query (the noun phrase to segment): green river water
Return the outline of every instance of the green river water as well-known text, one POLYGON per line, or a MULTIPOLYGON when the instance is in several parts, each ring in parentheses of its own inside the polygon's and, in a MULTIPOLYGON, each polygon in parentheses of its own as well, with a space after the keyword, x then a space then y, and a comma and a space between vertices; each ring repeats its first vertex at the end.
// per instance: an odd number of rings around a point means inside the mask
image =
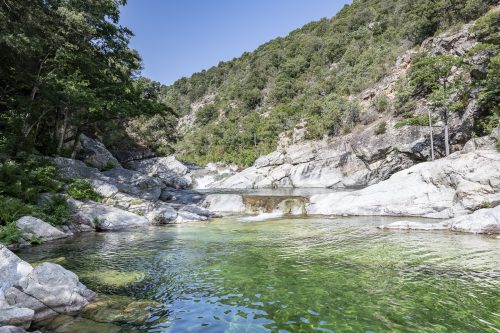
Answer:
POLYGON ((47 324, 41 330, 60 332, 277 332, 500 332, 500 240, 491 237, 447 232, 409 232, 380 230, 375 227, 395 220, 387 218, 360 217, 356 218, 321 219, 317 218, 276 219, 259 222, 241 222, 235 217, 204 222, 86 235, 73 239, 43 245, 20 251, 18 255, 29 262, 50 261, 58 263, 78 274, 82 282, 101 295, 80 318, 59 318, 47 324))

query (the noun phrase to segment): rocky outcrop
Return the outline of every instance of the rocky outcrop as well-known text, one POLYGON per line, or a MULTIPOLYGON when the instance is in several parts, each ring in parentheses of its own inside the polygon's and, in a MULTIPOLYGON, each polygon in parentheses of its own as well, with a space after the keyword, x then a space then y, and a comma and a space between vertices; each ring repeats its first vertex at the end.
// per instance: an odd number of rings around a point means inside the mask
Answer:
POLYGON ((150 200, 154 200, 158 199, 161 193, 162 189, 166 187, 161 181, 138 172, 121 168, 112 169, 101 173, 97 168, 89 167, 82 162, 77 160, 62 157, 58 157, 53 160, 59 169, 60 175, 66 179, 86 179, 93 185, 97 193, 105 197, 111 197, 115 195, 119 192, 130 194, 150 200))
POLYGON ((45 222, 37 218, 29 216, 24 216, 17 220, 16 223, 17 228, 22 231, 22 237, 25 239, 30 239, 34 237, 38 237, 43 241, 50 241, 54 240, 68 237, 68 234, 65 233, 45 222))
POLYGON ((417 162, 426 160, 430 154, 429 149, 429 139, 425 127, 408 126, 398 130, 389 124, 387 132, 376 137, 370 129, 327 141, 312 141, 287 147, 282 151, 277 151, 257 159, 253 166, 220 182, 215 183, 210 186, 216 188, 279 188, 288 187, 305 188, 310 187, 341 188, 360 187, 367 186, 388 178, 391 174, 411 166, 417 162))
POLYGON ((108 169, 121 166, 117 159, 112 155, 102 143, 91 138, 83 134, 81 134, 79 138, 79 142, 77 148, 77 158, 87 164, 93 167, 100 169, 108 169))
POLYGON ((142 216, 114 207, 108 205, 90 201, 84 202, 70 199, 69 202, 73 208, 74 212, 73 218, 75 223, 89 226, 92 228, 105 231, 136 227, 148 225, 150 224, 149 220, 142 216))
POLYGON ((358 191, 315 195, 311 197, 307 210, 309 215, 380 215, 403 216, 417 216, 437 218, 448 218, 466 214, 476 210, 486 204, 496 205, 500 204, 500 154, 493 150, 480 150, 470 153, 455 153, 446 158, 431 162, 422 163, 397 173, 387 180, 358 191))
POLYGON ((170 156, 166 157, 159 157, 137 161, 130 161, 126 166, 131 169, 152 177, 156 177, 162 180, 166 186, 178 189, 184 189, 190 187, 192 183, 190 175, 188 175, 189 171, 188 167, 176 159, 175 156, 170 156))
POLYGON ((62 314, 75 314, 84 308, 96 294, 80 283, 78 277, 73 273, 56 264, 44 263, 34 268, 29 264, 23 261, 4 246, 0 244, 0 280, 1 284, 0 293, 0 326, 14 326, 27 329, 33 323, 62 314))
POLYGON ((234 165, 227 165, 223 163, 208 163, 205 168, 199 167, 190 167, 190 173, 192 181, 193 181, 192 186, 193 189, 207 189, 216 182, 219 182, 237 173, 238 167, 234 165))
POLYGON ((384 229, 411 230, 449 230, 459 232, 482 234, 500 234, 500 206, 493 208, 487 208, 478 210, 468 215, 461 216, 441 222, 427 223, 429 222, 404 221, 400 221, 378 227, 384 229))

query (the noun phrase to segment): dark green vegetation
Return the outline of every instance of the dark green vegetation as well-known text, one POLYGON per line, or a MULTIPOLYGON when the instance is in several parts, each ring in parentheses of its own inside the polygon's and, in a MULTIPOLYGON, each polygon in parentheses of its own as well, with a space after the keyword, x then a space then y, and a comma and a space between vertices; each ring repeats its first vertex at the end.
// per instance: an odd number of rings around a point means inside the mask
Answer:
POLYGON ((17 1, 5 0, 0 3, 0 130, 0 151, 14 154, 21 150, 30 151, 34 149, 45 154, 70 154, 74 147, 68 144, 81 133, 100 136, 112 129, 123 128, 123 123, 142 115, 168 114, 168 108, 157 102, 157 92, 161 86, 146 79, 136 79, 139 74, 140 59, 136 51, 129 49, 128 44, 132 33, 127 29, 118 25, 119 6, 126 3, 121 0, 71 1, 49 0, 17 1))
POLYGON ((54 332, 126 332, 134 328, 141 332, 157 331, 159 327, 165 332, 252 332, 417 332, 421 333, 468 332, 495 333, 500 324, 498 313, 500 286, 498 267, 498 240, 479 235, 417 231, 409 233, 387 232, 375 227, 395 219, 374 217, 339 218, 334 221, 315 218, 278 219, 255 223, 241 222, 229 218, 210 223, 197 223, 151 229, 136 229, 115 233, 91 234, 58 243, 20 251, 18 256, 30 262, 41 260, 58 263, 78 274, 82 282, 101 296, 114 295, 151 303, 140 307, 141 311, 121 315, 113 308, 120 305, 119 300, 103 305, 98 317, 84 312, 82 316, 91 320, 87 323, 78 319, 73 325, 82 325, 76 330, 65 324, 54 332), (95 329, 104 322, 112 322, 122 328, 95 329))
MULTIPOLYGON (((167 89, 165 102, 181 115, 187 114, 192 103, 202 100, 208 101, 195 114, 195 126, 179 142, 177 147, 183 158, 195 162, 222 161, 248 165, 257 157, 275 149, 278 134, 291 128, 300 121, 307 120, 308 138, 320 138, 326 135, 333 136, 348 133, 359 121, 360 108, 356 101, 350 98, 382 78, 394 64, 398 55, 419 44, 426 38, 484 15, 495 1, 479 0, 397 1, 358 0, 345 7, 333 18, 311 23, 283 38, 276 39, 241 57, 180 80, 167 89)), ((415 87, 415 81, 409 82, 402 81, 396 104, 391 106, 386 96, 375 96, 376 109, 380 112, 391 111, 410 118, 414 109, 412 103, 417 97, 432 94, 437 107, 455 89, 440 89, 415 87)), ((477 83, 481 88, 483 115, 486 123, 483 127, 488 128, 498 95, 498 75, 494 75, 496 68, 491 68, 487 78, 480 78, 477 83)), ((484 42, 482 47, 491 49, 490 57, 498 53, 492 36, 498 33, 498 17, 494 14, 480 21, 477 28, 484 42)), ((489 66, 495 67, 499 60, 493 56, 489 66)), ((450 68, 443 66, 442 73, 450 68)), ((412 73, 419 76, 416 68, 412 73)), ((462 61, 453 58, 453 63, 462 61)))
MULTIPOLYGON (((8 243, 16 240, 20 235, 13 223, 19 216, 28 215, 37 216, 54 225, 66 224, 69 220, 69 207, 64 197, 56 197, 42 204, 37 202, 41 192, 57 193, 64 190, 65 184, 58 179, 56 168, 41 156, 73 156, 80 133, 96 137, 112 145, 114 141, 133 142, 142 136, 142 129, 132 126, 142 117, 162 117, 164 124, 172 120, 172 111, 158 100, 162 85, 140 77, 140 58, 136 52, 128 47, 131 31, 119 25, 119 6, 125 4, 125 0, 97 0, 91 1, 67 0, 34 0, 30 1, 2 0, 0 4, 0 212, 0 241, 8 243)), ((75 181, 69 185, 69 193, 79 199, 98 199, 95 193, 83 181, 75 181)))

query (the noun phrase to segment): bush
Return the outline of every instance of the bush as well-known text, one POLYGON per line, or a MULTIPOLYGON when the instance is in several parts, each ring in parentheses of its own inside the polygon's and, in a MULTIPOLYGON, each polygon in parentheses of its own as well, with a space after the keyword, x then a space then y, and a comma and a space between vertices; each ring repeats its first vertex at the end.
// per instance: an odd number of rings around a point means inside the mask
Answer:
POLYGON ((69 224, 71 221, 70 207, 67 200, 64 196, 57 195, 52 197, 46 202, 39 206, 39 212, 37 217, 41 218, 46 222, 54 226, 59 226, 69 224))
POLYGON ((480 206, 480 208, 484 209, 487 208, 492 208, 493 206, 491 202, 489 201, 483 201, 480 206))
POLYGON ((71 182, 68 187, 67 192, 71 197, 77 200, 85 200, 100 201, 104 198, 102 196, 95 192, 93 186, 87 180, 81 179, 76 179, 71 182))
POLYGON ((34 206, 27 204, 16 198, 0 196, 0 225, 5 226, 16 221, 20 217, 28 215, 33 215, 35 211, 34 206))
POLYGON ((7 159, 0 163, 0 194, 21 199, 26 202, 30 202, 34 203, 38 198, 40 193, 47 192, 59 192, 63 187, 63 183, 59 178, 57 168, 45 159, 35 156, 24 156, 16 160, 7 159))
POLYGON ((400 128, 404 126, 427 126, 428 124, 428 117, 426 116, 412 116, 414 117, 407 118, 400 121, 395 124, 395 128, 399 129, 400 128))
POLYGON ((17 242, 18 242, 21 237, 21 232, 17 227, 15 223, 8 223, 8 224, 4 226, 0 226, 0 243, 7 245, 17 242))
POLYGON ((387 122, 383 121, 375 128, 374 133, 376 135, 380 135, 386 133, 386 123, 387 122))
POLYGON ((384 94, 380 95, 377 95, 375 99, 375 105, 376 111, 380 113, 383 112, 387 111, 389 108, 389 101, 386 95, 384 94))

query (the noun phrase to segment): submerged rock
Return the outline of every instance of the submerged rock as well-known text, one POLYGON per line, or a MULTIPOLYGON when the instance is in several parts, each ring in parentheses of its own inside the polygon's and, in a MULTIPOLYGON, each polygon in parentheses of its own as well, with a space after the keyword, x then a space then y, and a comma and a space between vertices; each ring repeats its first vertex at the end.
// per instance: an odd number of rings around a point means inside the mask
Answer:
POLYGON ((34 236, 38 237, 44 241, 49 241, 68 237, 69 235, 63 232, 40 219, 30 216, 24 216, 17 220, 16 223, 17 228, 21 230, 24 238, 28 239, 34 236))
POLYGON ((126 272, 115 270, 109 269, 111 270, 100 270, 89 272, 85 272, 81 274, 82 278, 89 280, 93 280, 100 284, 107 285, 105 286, 117 288, 121 287, 125 287, 131 284, 141 282, 145 277, 144 273, 138 271, 126 272))
POLYGON ((314 195, 310 198, 310 203, 307 208, 307 213, 311 215, 377 215, 400 216, 417 216, 439 218, 448 218, 469 213, 481 207, 485 202, 494 203, 500 203, 500 155, 497 151, 485 150, 465 154, 461 153, 455 153, 446 158, 432 162, 422 163, 397 173, 387 180, 358 191, 314 195))

